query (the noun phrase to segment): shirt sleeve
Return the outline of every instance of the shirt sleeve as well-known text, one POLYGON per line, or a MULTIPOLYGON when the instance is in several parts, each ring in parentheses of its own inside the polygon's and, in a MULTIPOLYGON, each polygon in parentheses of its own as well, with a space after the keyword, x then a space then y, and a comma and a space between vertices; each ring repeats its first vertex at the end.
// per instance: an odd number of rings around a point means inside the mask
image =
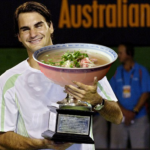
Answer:
POLYGON ((106 76, 104 78, 99 81, 98 80, 98 85, 97 92, 105 99, 113 101, 118 101, 109 83, 106 76))
POLYGON ((10 83, 6 82, 7 83, 3 86, 2 87, 2 82, 1 82, 2 80, 0 79, 0 132, 15 131, 16 129, 16 125, 18 114, 18 109, 14 100, 14 96, 12 95, 16 95, 14 93, 14 88, 10 86, 10 83))

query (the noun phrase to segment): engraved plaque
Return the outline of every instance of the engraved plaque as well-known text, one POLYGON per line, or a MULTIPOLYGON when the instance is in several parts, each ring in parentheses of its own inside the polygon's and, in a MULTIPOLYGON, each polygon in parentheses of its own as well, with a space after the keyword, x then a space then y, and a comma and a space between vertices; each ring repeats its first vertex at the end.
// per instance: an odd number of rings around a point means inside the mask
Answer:
POLYGON ((73 115, 69 115, 59 114, 58 117, 57 132, 60 133, 66 133, 77 134, 88 135, 89 132, 90 118, 89 116, 83 116, 73 115))
POLYGON ((43 137, 51 140, 60 142, 64 142, 81 143, 94 144, 94 142, 90 135, 91 123, 92 123, 91 118, 93 114, 93 113, 88 107, 82 106, 84 107, 79 106, 65 106, 60 108, 54 107, 50 107, 49 125, 48 130, 47 130, 44 132, 42 134, 43 137), (68 109, 64 109, 62 108, 67 108, 68 107, 68 109), (78 108, 80 109, 82 110, 78 110, 78 108))

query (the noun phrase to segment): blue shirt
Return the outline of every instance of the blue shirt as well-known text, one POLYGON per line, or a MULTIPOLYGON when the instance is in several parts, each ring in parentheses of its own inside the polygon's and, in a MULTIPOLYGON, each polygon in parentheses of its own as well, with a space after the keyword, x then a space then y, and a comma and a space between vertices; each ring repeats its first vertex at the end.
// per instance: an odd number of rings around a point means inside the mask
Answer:
MULTIPOLYGON (((115 93, 117 97, 119 102, 125 109, 133 111, 134 108, 138 102, 142 94, 146 92, 149 92, 149 74, 146 68, 137 63, 135 63, 132 69, 128 72, 123 68, 123 65, 122 65, 118 67, 116 72, 114 76, 111 78, 110 83, 114 92, 115 93), (123 86, 125 86, 126 85, 130 85, 131 89, 131 96, 127 98, 126 99, 123 95, 123 86)), ((142 117, 143 116, 147 114, 146 109, 145 107, 142 107, 140 111, 137 115, 136 118, 142 117)))

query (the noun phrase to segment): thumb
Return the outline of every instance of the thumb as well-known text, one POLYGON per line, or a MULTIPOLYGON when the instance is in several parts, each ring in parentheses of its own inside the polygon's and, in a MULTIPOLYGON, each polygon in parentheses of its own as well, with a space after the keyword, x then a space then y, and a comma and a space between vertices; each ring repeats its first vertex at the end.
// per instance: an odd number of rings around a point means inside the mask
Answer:
POLYGON ((97 77, 94 77, 94 81, 93 85, 96 86, 97 86, 97 77))

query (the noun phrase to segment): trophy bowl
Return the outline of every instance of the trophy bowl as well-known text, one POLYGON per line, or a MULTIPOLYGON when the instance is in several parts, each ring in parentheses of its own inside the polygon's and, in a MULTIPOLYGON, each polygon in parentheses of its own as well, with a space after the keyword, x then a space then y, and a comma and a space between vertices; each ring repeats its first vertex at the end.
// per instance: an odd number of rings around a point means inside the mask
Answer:
MULTIPOLYGON (((33 55, 34 60, 38 62, 41 72, 52 81, 57 84, 63 86, 73 84, 72 80, 73 81, 77 81, 89 85, 93 83, 94 77, 97 77, 97 81, 98 80, 102 79, 106 74, 110 68, 112 64, 117 58, 116 52, 109 48, 101 45, 92 44, 78 43, 68 43, 64 44, 60 44, 47 46, 40 49, 36 51, 33 55), (101 58, 102 59, 107 59, 106 63, 94 67, 86 68, 69 68, 50 65, 46 64, 41 60, 43 55, 50 56, 54 59, 56 56, 56 52, 60 53, 61 52, 65 52, 67 51, 80 51, 85 52, 89 55, 93 54, 97 59, 101 58)), ((92 121, 92 117, 93 113, 91 106, 77 106, 73 103, 69 104, 54 104, 51 106, 49 106, 50 112, 49 122, 49 126, 48 130, 41 134, 43 137, 49 139, 56 141, 66 142, 79 143, 89 143, 93 145, 94 141, 91 135, 92 126, 91 128, 92 121)))
POLYGON ((38 62, 41 72, 43 72, 45 76, 49 78, 52 81, 59 85, 63 86, 73 84, 72 81, 76 81, 81 82, 88 85, 93 83, 94 76, 95 78, 96 76, 98 80, 102 79, 106 74, 110 68, 112 64, 117 58, 118 57, 117 53, 113 50, 107 47, 100 45, 93 44, 77 43, 65 43, 67 44, 62 44, 52 45, 45 47, 42 48, 36 51, 33 55, 34 60, 38 62), (86 51, 89 55, 90 53, 92 54, 93 53, 98 56, 98 55, 101 57, 107 57, 105 58, 109 61, 108 62, 102 65, 90 68, 67 68, 48 65, 42 62, 38 59, 42 54, 49 52, 58 51, 56 52, 65 51, 79 51, 77 50, 86 51))

